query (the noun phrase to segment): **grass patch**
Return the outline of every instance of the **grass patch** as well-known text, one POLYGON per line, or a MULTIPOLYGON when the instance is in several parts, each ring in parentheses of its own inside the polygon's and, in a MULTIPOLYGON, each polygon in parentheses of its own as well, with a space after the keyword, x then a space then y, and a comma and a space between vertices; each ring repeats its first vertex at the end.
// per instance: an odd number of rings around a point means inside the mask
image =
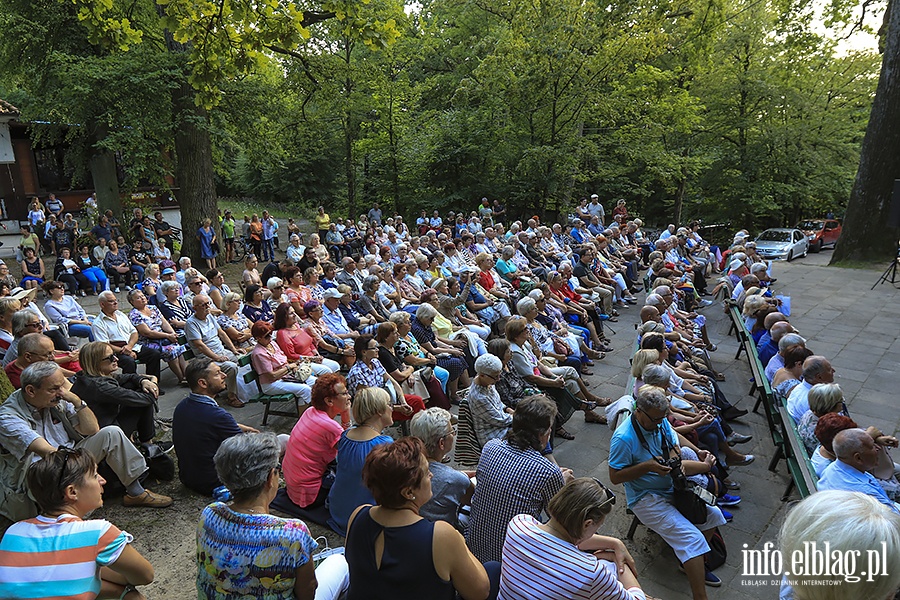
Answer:
POLYGON ((314 209, 305 206, 272 202, 261 203, 250 198, 224 197, 219 197, 216 202, 223 211, 230 210, 237 221, 241 221, 245 214, 249 216, 255 213, 261 216, 262 210, 268 210, 275 218, 280 219, 294 218, 296 220, 307 219, 313 215, 314 209))

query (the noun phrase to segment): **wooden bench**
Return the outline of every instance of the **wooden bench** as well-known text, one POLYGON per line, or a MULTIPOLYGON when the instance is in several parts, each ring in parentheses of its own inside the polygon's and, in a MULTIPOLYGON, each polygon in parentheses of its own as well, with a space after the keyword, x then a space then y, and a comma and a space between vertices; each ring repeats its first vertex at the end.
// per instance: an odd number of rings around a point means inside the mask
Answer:
POLYGON ((790 481, 781 499, 786 501, 795 487, 801 498, 805 498, 817 491, 817 484, 818 478, 809 456, 790 415, 785 406, 778 406, 778 412, 784 425, 785 434, 788 442, 784 450, 785 457, 791 477, 790 481))
MULTIPOLYGON (((265 427, 269 415, 282 416, 296 418, 300 418, 300 412, 297 403, 296 397, 292 394, 278 394, 274 395, 266 394, 262 391, 261 384, 258 373, 252 368, 243 375, 244 382, 248 384, 252 382, 256 383, 258 394, 247 401, 251 403, 259 402, 265 405, 263 418, 261 423, 265 427), (272 402, 279 402, 290 403, 291 409, 276 410, 271 408, 272 402)), ((238 364, 239 368, 250 364, 251 359, 249 354, 245 354, 238 357, 238 364)))

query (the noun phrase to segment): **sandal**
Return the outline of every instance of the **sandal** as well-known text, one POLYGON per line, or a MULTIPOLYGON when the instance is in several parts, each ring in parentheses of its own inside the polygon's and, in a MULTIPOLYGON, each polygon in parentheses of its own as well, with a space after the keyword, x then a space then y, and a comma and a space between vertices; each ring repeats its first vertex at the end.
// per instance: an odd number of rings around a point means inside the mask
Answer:
POLYGON ((227 400, 226 403, 229 406, 235 408, 241 408, 245 406, 245 403, 240 400, 240 399, 236 397, 232 397, 227 400))
POLYGON ((591 371, 585 368, 583 368, 579 373, 580 375, 585 376, 592 376, 594 373, 591 371))
POLYGON ((581 410, 586 412, 593 411, 598 405, 598 403, 594 401, 583 401, 577 410, 581 410))
POLYGON ((716 381, 721 381, 719 382, 725 381, 725 374, 720 372, 715 372, 715 377, 716 381))
POLYGON ((574 440, 575 436, 567 431, 564 427, 558 427, 555 431, 556 436, 566 440, 574 440))
POLYGON ((592 411, 585 411, 585 423, 607 424, 607 419, 605 415, 600 415, 592 411))

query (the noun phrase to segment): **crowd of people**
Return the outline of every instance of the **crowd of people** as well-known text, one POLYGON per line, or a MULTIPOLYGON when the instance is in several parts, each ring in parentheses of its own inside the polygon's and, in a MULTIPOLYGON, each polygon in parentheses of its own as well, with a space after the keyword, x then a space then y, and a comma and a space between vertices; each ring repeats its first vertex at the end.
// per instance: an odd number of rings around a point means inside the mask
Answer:
POLYGON ((585 379, 612 348, 603 327, 631 309, 640 319, 630 416, 614 428, 609 459, 609 482, 624 485, 627 508, 672 546, 697 600, 721 582, 707 565, 710 538, 734 516, 725 510, 742 502, 731 471, 755 460, 735 448, 751 440, 730 425, 747 413, 728 402, 709 353, 716 351, 701 310, 712 305, 706 280, 716 277, 742 307, 774 388, 786 397, 790 409, 823 470, 820 488, 863 491, 881 501, 898 492, 868 474, 878 447, 897 446, 897 439, 850 422, 826 358, 812 355, 771 296, 769 270, 740 233, 729 249, 710 246, 696 225, 668 228, 652 241, 620 200, 609 219, 595 194, 564 222, 543 225, 539 217, 511 221, 502 202, 485 200, 468 215, 422 211, 411 231, 400 215, 385 216, 378 204, 358 219, 333 219, 319 206, 306 241, 294 225, 280 261, 276 220, 266 212, 247 217, 242 231, 227 210, 219 223, 226 263, 238 242, 252 248, 233 292, 216 262, 220 247, 209 218, 197 230, 207 269, 200 273, 186 255, 174 261, 169 248, 174 231, 157 212, 153 221, 136 209, 127 232, 108 213, 90 230, 97 240, 71 257, 78 224, 65 241, 68 219, 37 205, 28 215, 34 227, 53 219, 49 248, 61 269, 48 278, 39 255, 43 242, 23 227, 22 278, 0 300, 0 347, 11 392, 0 410, 0 514, 15 522, 0 544, 0 597, 30 597, 50 584, 64 591, 53 596, 144 598, 136 587, 151 582, 154 568, 130 545, 133 537, 89 513, 102 505, 106 480, 123 487, 125 506, 164 508, 173 500, 142 487, 149 456, 169 450, 156 431, 162 360, 189 393, 176 406, 171 423, 179 479, 187 488, 216 500, 203 510, 197 530, 197 590, 203 598, 545 598, 644 599, 633 559, 622 540, 598 534, 617 496, 600 480, 576 476, 553 457, 557 438, 574 440, 564 424, 578 411, 587 423, 604 424, 612 399, 595 395, 585 379), (292 397, 300 416, 289 433, 260 432, 234 418, 247 399, 243 373, 254 370, 261 394, 292 397), (718 499, 700 523, 689 521, 671 501, 676 470, 718 499), (270 514, 275 497, 294 514, 308 515, 346 538, 344 551, 316 561, 317 545, 303 520, 270 514), (100 314, 86 315, 76 296, 97 293, 100 314), (49 296, 42 310, 34 302, 38 286, 49 296), (396 423, 403 425, 398 440, 385 432, 396 423), (17 539, 40 538, 25 552, 17 539), (70 337, 85 339, 80 349, 69 347, 70 337), (119 309, 120 296, 132 306, 127 313, 119 309))

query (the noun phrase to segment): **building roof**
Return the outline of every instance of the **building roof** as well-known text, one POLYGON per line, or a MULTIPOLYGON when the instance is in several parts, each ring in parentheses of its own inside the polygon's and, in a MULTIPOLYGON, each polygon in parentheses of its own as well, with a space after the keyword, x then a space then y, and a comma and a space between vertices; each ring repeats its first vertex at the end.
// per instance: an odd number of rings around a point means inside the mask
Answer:
POLYGON ((20 115, 19 111, 16 107, 9 103, 1 99, 0 100, 0 116, 7 117, 16 117, 20 115))

